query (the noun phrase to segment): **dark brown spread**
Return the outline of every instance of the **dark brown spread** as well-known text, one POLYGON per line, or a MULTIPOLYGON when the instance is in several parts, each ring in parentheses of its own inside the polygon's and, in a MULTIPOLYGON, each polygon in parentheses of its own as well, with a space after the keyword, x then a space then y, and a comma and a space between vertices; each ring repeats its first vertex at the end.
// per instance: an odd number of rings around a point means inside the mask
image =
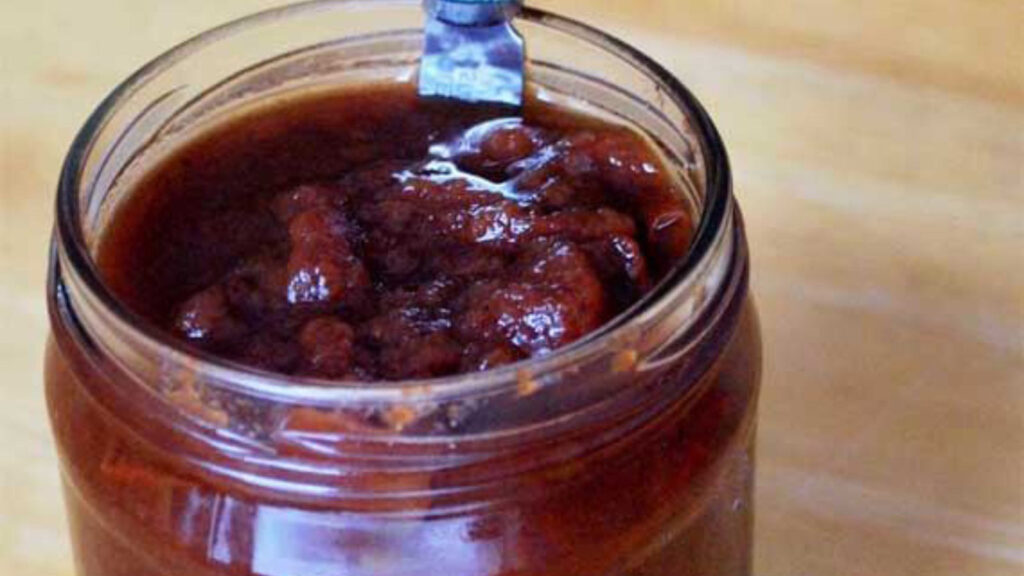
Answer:
POLYGON ((100 270, 117 295, 135 311, 188 343, 233 360, 278 372, 336 379, 389 380, 440 376, 481 370, 549 353, 593 331, 638 300, 686 252, 692 229, 689 213, 657 153, 635 132, 532 100, 521 117, 496 116, 494 110, 420 102, 409 88, 390 86, 290 99, 243 115, 185 145, 151 171, 115 215, 99 252, 100 270))

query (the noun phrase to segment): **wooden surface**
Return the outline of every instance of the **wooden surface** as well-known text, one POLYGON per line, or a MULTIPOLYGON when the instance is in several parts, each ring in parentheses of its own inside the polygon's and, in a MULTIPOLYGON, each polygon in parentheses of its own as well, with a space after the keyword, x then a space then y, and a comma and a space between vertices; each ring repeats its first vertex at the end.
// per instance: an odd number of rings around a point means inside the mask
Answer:
MULTIPOLYGON (((1019 0, 661 0, 599 1, 536 1, 618 33, 667 64, 707 103, 731 151, 738 192, 748 221, 767 348, 758 477, 757 573, 762 576, 835 575, 1024 575, 1024 39, 1024 4, 1019 0)), ((4 0, 0 5, 0 336, 3 399, 0 408, 0 576, 70 576, 71 570, 58 479, 42 401, 41 358, 47 327, 44 305, 44 268, 54 189, 62 157, 75 131, 106 92, 144 61, 195 32, 274 2, 266 0, 4 0)))

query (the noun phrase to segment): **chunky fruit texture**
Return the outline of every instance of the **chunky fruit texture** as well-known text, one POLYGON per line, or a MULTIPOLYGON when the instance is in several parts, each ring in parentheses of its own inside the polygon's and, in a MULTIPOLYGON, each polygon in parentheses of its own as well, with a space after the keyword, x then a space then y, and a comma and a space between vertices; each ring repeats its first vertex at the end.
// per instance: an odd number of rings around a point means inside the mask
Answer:
MULTIPOLYGON (((180 339, 230 359, 280 373, 363 381, 426 378, 487 369, 549 353, 591 333, 649 292, 654 282, 684 256, 692 232, 688 212, 660 158, 642 137, 625 128, 593 122, 556 124, 539 118, 474 118, 441 113, 426 107, 414 111, 413 129, 398 146, 387 146, 388 131, 364 130, 363 141, 378 153, 338 164, 337 173, 297 171, 285 178, 259 177, 275 163, 249 162, 227 189, 209 184, 232 179, 226 169, 208 179, 182 177, 167 187, 141 185, 138 195, 163 194, 166 205, 142 219, 129 208, 122 217, 136 236, 122 234, 117 242, 152 256, 136 264, 125 260, 115 247, 103 262, 109 276, 129 279, 135 292, 149 292, 150 316, 180 339), (177 270, 125 275, 125 269, 153 267, 157 264, 177 270), (145 238, 163 224, 162 245, 145 238), (164 225, 168 213, 191 214, 164 225)), ((330 146, 351 155, 361 130, 343 131, 330 146)), ((200 162, 216 163, 187 152, 165 170, 193 170, 200 162)), ((245 152, 222 145, 215 153, 223 156, 245 152)), ((294 137, 294 128, 276 136, 279 141, 294 137)))

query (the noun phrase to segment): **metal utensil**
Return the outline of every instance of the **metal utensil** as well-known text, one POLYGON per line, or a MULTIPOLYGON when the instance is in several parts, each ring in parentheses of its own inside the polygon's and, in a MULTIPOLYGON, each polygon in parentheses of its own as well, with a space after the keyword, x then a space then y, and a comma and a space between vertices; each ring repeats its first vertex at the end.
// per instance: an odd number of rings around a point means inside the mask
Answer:
POLYGON ((424 0, 424 7, 427 14, 426 37, 419 78, 419 94, 423 96, 458 100, 473 103, 494 103, 519 107, 522 103, 523 88, 524 48, 522 38, 511 24, 511 20, 521 11, 522 0, 424 0))

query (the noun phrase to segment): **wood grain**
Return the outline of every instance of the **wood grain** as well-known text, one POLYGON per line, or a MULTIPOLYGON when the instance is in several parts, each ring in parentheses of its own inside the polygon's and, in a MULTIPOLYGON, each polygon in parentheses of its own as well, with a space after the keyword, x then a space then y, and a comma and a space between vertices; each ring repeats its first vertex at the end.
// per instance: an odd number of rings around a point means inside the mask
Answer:
MULTIPOLYGON (((1024 569, 1024 5, 1018 0, 776 0, 604 1, 538 0, 537 4, 567 13, 621 35, 667 64, 707 103, 729 146, 753 247, 755 287, 766 333, 766 373, 759 447, 757 573, 763 576, 830 575, 1021 575, 1024 569)), ((232 17, 277 3, 266 0, 92 0, 7 0, 0 5, 0 351, 4 400, 0 408, 0 575, 72 575, 59 483, 42 400, 41 360, 46 331, 44 271, 55 184, 63 154, 82 121, 109 89, 146 60, 182 39, 232 17)))

